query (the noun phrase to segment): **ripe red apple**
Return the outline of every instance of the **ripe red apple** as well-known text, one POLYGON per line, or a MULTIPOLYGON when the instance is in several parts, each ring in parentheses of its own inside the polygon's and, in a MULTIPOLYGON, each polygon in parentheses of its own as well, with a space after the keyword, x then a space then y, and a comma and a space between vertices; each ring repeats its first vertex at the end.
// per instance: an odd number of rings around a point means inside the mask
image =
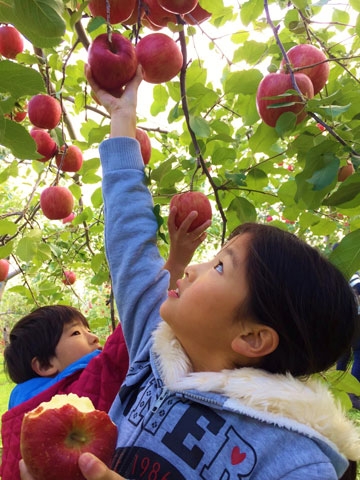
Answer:
POLYGON ((0 282, 3 282, 7 278, 10 265, 7 259, 0 259, 0 282))
POLYGON ((183 18, 188 24, 192 25, 196 25, 201 23, 207 20, 211 17, 211 13, 210 13, 201 7, 199 3, 197 5, 194 10, 193 10, 189 13, 184 15, 183 18))
POLYGON ((46 130, 34 127, 30 130, 30 134, 33 138, 36 144, 38 153, 44 157, 37 160, 41 162, 45 162, 49 160, 56 154, 57 150, 57 144, 46 130))
POLYGON ((164 9, 159 5, 158 0, 144 0, 145 6, 145 14, 144 19, 148 19, 152 24, 158 27, 166 27, 169 22, 177 24, 177 19, 175 14, 169 12, 164 9))
POLYGON ((136 46, 136 54, 139 62, 143 69, 143 77, 146 82, 157 84, 169 81, 178 74, 182 67, 183 61, 183 56, 181 50, 172 38, 162 33, 152 33, 143 37, 136 46))
POLYGON ((175 224, 178 228, 191 211, 197 211, 198 215, 191 224, 188 230, 190 232, 199 226, 203 224, 206 220, 210 220, 212 217, 212 211, 210 202, 206 195, 198 191, 188 191, 190 192, 180 193, 173 196, 170 202, 170 207, 177 206, 177 212, 175 218, 175 224))
POLYGON ((53 220, 60 220, 68 216, 72 212, 74 204, 74 199, 70 191, 67 187, 57 186, 50 186, 43 190, 40 196, 40 206, 44 214, 48 219, 53 220))
POLYGON ((120 97, 122 87, 128 83, 135 75, 138 63, 136 55, 135 48, 129 40, 119 33, 114 32, 111 36, 111 44, 107 34, 101 34, 95 38, 90 47, 88 53, 88 60, 94 79, 99 86, 105 90, 113 94, 117 91, 120 97))
POLYGON ((48 402, 43 402, 35 409, 25 414, 21 427, 20 444, 21 454, 30 473, 37 480, 85 480, 78 466, 78 460, 80 455, 85 452, 93 453, 105 463, 109 464, 115 449, 117 436, 117 428, 106 412, 95 409, 90 399, 86 397, 79 397, 74 394, 63 395, 57 394, 48 402))
MULTIPOLYGON (((137 0, 108 0, 110 9, 110 16, 109 20, 110 24, 115 24, 120 23, 128 19, 134 11, 137 0)), ((92 15, 95 16, 101 16, 107 20, 107 0, 90 0, 88 6, 92 15)))
POLYGON ((58 100, 50 95, 44 94, 37 94, 31 98, 28 104, 28 116, 30 121, 34 126, 45 129, 52 129, 56 127, 59 123, 61 118, 62 111, 61 106, 58 100))
POLYGON ((139 141, 140 145, 142 158, 145 165, 149 163, 151 156, 151 149, 152 151, 151 143, 150 139, 146 131, 142 129, 137 127, 136 130, 136 139, 139 141))
POLYGON ((75 172, 79 171, 83 163, 83 156, 82 152, 78 146, 74 145, 67 146, 63 145, 57 153, 55 158, 56 164, 62 171, 67 172, 75 172))
POLYGON ((73 271, 67 270, 65 271, 64 272, 64 276, 65 278, 61 281, 66 285, 71 285, 75 283, 76 279, 76 275, 73 271))
POLYGON ((338 172, 338 181, 341 182, 345 181, 348 177, 355 173, 355 170, 353 165, 351 162, 346 165, 341 167, 340 168, 338 172))
MULTIPOLYGON (((287 96, 275 98, 268 98, 282 95, 289 90, 294 90, 292 83, 291 76, 283 73, 270 73, 262 79, 258 87, 256 98, 258 112, 263 121, 271 127, 275 127, 278 119, 284 112, 294 112, 297 116, 297 123, 301 122, 306 116, 306 112, 299 96, 295 94, 287 96), (269 106, 285 104, 277 108, 269 108, 269 106), (296 102, 292 105, 286 105, 290 102, 296 102)), ((307 98, 311 98, 314 96, 312 83, 308 76, 299 73, 295 75, 296 82, 303 95, 307 98)))
MULTIPOLYGON (((301 70, 295 70, 306 75, 307 75, 313 83, 314 95, 316 95, 325 85, 328 79, 330 67, 325 54, 321 50, 310 44, 300 44, 291 48, 287 53, 289 61, 292 67, 297 69, 301 67, 301 70), (312 67, 308 65, 319 64, 312 67)), ((287 68, 284 58, 280 65, 283 72, 287 73, 287 68)))
POLYGON ((190 12, 195 8, 198 3, 198 0, 158 0, 159 5, 163 8, 163 9, 175 14, 186 14, 190 12))
POLYGON ((18 54, 23 52, 24 47, 24 43, 23 38, 19 32, 16 28, 10 25, 4 25, 0 27, 0 54, 4 57, 10 59, 15 59, 18 54))

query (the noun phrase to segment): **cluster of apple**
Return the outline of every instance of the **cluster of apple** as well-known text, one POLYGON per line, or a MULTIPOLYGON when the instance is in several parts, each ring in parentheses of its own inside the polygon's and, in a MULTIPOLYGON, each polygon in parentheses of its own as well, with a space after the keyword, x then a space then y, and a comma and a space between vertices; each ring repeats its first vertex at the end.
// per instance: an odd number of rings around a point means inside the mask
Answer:
POLYGON ((138 0, 108 0, 109 6, 109 20, 107 14, 106 0, 90 0, 88 7, 93 16, 101 16, 109 21, 110 25, 120 23, 127 25, 132 25, 140 21, 142 25, 147 27, 155 31, 167 26, 169 22, 177 23, 177 19, 176 15, 181 15, 183 21, 191 25, 196 25, 210 18, 211 14, 204 9, 199 5, 198 0, 143 0, 140 4, 140 12, 139 9, 139 4, 138 0))
POLYGON ((306 116, 306 111, 302 100, 299 95, 293 94, 285 94, 290 90, 294 90, 293 81, 289 69, 289 64, 294 75, 295 82, 304 97, 310 99, 322 89, 328 80, 329 72, 329 64, 325 55, 322 51, 310 44, 301 44, 293 47, 286 53, 289 63, 282 60, 279 73, 270 73, 263 78, 258 87, 256 98, 258 112, 263 121, 271 127, 275 127, 277 121, 282 114, 286 112, 293 112, 297 117, 296 123, 300 123, 306 116))

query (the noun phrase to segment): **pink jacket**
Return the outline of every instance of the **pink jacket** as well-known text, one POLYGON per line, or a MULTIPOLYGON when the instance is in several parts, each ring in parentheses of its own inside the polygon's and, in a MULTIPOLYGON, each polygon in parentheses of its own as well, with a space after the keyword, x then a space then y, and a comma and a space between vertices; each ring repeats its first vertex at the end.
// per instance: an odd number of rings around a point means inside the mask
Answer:
POLYGON ((128 367, 128 354, 121 327, 120 324, 108 338, 101 353, 92 359, 86 367, 61 380, 54 385, 28 400, 7 411, 2 417, 1 433, 3 446, 2 459, 0 470, 0 476, 2 480, 20 480, 19 461, 21 457, 20 450, 20 433, 23 416, 29 411, 37 407, 41 402, 48 401, 56 394, 62 394, 75 393, 80 396, 86 396, 91 399, 96 409, 108 411, 126 375, 128 367))

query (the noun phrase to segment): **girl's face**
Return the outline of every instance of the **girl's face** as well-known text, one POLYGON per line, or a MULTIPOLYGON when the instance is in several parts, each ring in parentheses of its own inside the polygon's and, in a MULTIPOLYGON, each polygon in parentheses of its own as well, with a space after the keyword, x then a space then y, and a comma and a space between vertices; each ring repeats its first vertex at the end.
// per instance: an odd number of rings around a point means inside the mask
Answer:
POLYGON ((64 325, 63 332, 57 345, 55 351, 55 357, 51 358, 51 363, 56 367, 58 372, 62 371, 70 364, 84 356, 100 348, 99 338, 93 333, 82 323, 80 319, 74 318, 71 322, 64 325))
POLYGON ((209 262, 187 267, 183 279, 177 281, 177 291, 169 291, 167 300, 162 304, 160 311, 161 316, 170 326, 189 357, 195 370, 203 370, 218 371, 225 368, 232 368, 240 362, 249 366, 249 359, 241 359, 233 350, 231 346, 233 340, 244 328, 248 319, 236 319, 236 314, 248 294, 248 286, 246 276, 246 265, 250 235, 244 234, 235 237, 209 262))

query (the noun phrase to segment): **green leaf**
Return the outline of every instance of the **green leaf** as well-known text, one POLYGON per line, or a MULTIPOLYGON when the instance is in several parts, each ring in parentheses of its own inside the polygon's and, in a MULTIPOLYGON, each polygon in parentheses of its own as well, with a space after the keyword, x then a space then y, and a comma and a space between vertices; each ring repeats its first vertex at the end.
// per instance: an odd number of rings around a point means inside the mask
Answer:
POLYGON ((250 69, 231 73, 227 77, 224 86, 225 93, 232 93, 239 94, 239 93, 252 95, 256 93, 258 85, 263 77, 262 73, 256 69, 250 69))
POLYGON ((94 255, 91 260, 91 267, 95 274, 96 274, 102 269, 105 264, 106 266, 106 258, 104 253, 100 253, 95 255, 94 255))
POLYGON ((244 2, 241 6, 240 13, 240 17, 242 22, 245 26, 249 25, 253 20, 254 22, 263 11, 264 7, 263 1, 261 0, 250 0, 246 2, 244 2))
POLYGON ((17 27, 22 34, 34 45, 38 47, 48 47, 58 45, 61 41, 61 37, 65 34, 66 25, 63 18, 64 12, 64 5, 62 0, 53 0, 50 2, 47 0, 13 0, 13 25, 17 27))
POLYGON ((6 219, 0 219, 0 235, 13 235, 17 232, 17 228, 16 224, 6 219))
POLYGON ((237 197, 231 202, 228 209, 228 213, 232 212, 236 214, 237 219, 242 223, 248 222, 252 222, 256 221, 257 215, 256 210, 253 204, 243 197, 237 197))
POLYGON ((25 96, 31 96, 46 91, 44 81, 41 75, 37 71, 32 68, 24 66, 9 60, 2 60, 0 63, 0 92, 9 94, 16 99, 25 96))
POLYGON ((98 208, 103 204, 102 189, 101 187, 100 187, 96 189, 91 196, 91 201, 94 208, 98 208))
POLYGON ((0 144, 7 148, 19 159, 36 159, 41 157, 36 151, 36 145, 34 139, 30 135, 26 129, 21 125, 16 122, 9 120, 5 120, 5 128, 2 130, 0 130, 0 144))
POLYGON ((206 138, 210 136, 211 130, 207 121, 202 118, 198 116, 195 117, 191 116, 190 119, 190 125, 192 129, 196 136, 206 138))
POLYGON ((313 185, 314 191, 319 191, 332 184, 335 176, 337 175, 340 163, 340 160, 336 156, 330 153, 324 155, 324 161, 325 163, 324 167, 314 172, 311 178, 307 179, 307 182, 313 185))
POLYGON ((333 249, 329 256, 329 260, 342 271, 346 278, 349 280, 352 275, 357 271, 360 270, 360 228, 350 233, 343 238, 334 250, 333 249))
POLYGON ((360 196, 360 173, 355 173, 350 176, 343 182, 342 182, 337 191, 336 191, 322 202, 324 205, 341 207, 344 208, 354 208, 359 206, 360 196))

